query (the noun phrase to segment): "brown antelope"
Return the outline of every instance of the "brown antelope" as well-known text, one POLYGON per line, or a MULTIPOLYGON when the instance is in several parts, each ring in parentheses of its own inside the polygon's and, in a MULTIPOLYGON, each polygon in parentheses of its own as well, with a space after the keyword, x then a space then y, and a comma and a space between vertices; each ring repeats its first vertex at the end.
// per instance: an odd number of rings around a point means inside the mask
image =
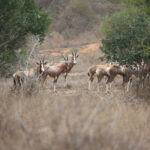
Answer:
POLYGON ((120 69, 119 64, 114 63, 112 64, 106 65, 101 68, 99 68, 96 70, 96 74, 98 81, 98 92, 99 90, 99 86, 100 82, 102 79, 104 75, 104 71, 105 72, 105 76, 107 76, 106 87, 106 92, 107 94, 110 90, 112 81, 114 80, 117 75, 125 76, 124 72, 120 69))
MULTIPOLYGON (((67 69, 66 72, 64 72, 65 73, 64 78, 65 78, 65 83, 67 87, 67 77, 69 72, 69 74, 72 69, 74 67, 74 65, 76 65, 77 64, 77 58, 79 56, 79 54, 78 55, 76 50, 73 51, 72 53, 72 55, 70 55, 70 57, 67 58, 70 60, 68 61, 68 68, 67 69), (70 58, 70 59, 69 58, 70 58)), ((64 58, 65 59, 65 58, 64 58)))
MULTIPOLYGON (((132 81, 132 80, 138 77, 140 78, 141 77, 141 73, 139 76, 139 72, 138 72, 136 67, 133 65, 129 68, 130 67, 126 67, 125 65, 120 66, 120 64, 117 68, 113 67, 114 68, 110 69, 110 77, 107 81, 106 85, 111 82, 113 81, 117 74, 121 75, 123 77, 123 81, 122 86, 125 88, 126 85, 126 89, 127 93, 129 90, 130 85, 131 87, 132 81)), ((106 88, 108 89, 108 85, 106 88)), ((108 91, 107 89, 106 91, 108 91)))
POLYGON ((13 74, 14 89, 15 90, 17 88, 22 88, 22 86, 24 82, 25 79, 30 78, 36 77, 40 77, 40 76, 44 71, 45 70, 44 65, 46 65, 47 62, 44 62, 44 57, 42 61, 41 59, 39 63, 37 62, 36 64, 39 66, 32 68, 31 68, 27 70, 21 71, 17 71, 17 72, 13 74))
POLYGON ((125 65, 121 66, 120 67, 122 71, 125 75, 123 77, 123 81, 122 85, 125 89, 125 84, 126 86, 126 90, 128 93, 129 89, 130 85, 131 87, 132 81, 136 76, 135 75, 135 71, 134 70, 129 68, 130 67, 126 67, 125 65))
POLYGON ((133 62, 135 63, 129 67, 124 66, 126 65, 121 66, 121 70, 124 72, 125 76, 123 76, 123 84, 122 84, 125 88, 125 84, 127 84, 126 89, 127 93, 129 91, 129 87, 131 86, 133 79, 138 78, 139 78, 139 87, 141 84, 142 88, 144 87, 144 83, 147 75, 148 73, 148 66, 145 65, 147 64, 141 63, 141 64, 133 62))
MULTIPOLYGON (((91 83, 93 82, 94 78, 95 74, 96 75, 98 80, 98 85, 100 82, 103 78, 105 75, 108 79, 109 77, 112 81, 112 78, 110 78, 111 73, 110 75, 110 69, 114 66, 118 66, 118 63, 116 62, 113 63, 101 65, 97 65, 93 66, 88 69, 89 83, 88 89, 90 90, 91 88, 91 83)), ((98 89, 99 91, 99 86, 98 89)))
POLYGON ((68 65, 68 56, 67 59, 64 59, 66 60, 59 63, 47 66, 46 65, 46 70, 43 72, 42 77, 42 87, 47 77, 48 76, 54 79, 53 82, 53 88, 55 93, 56 89, 56 84, 58 79, 61 74, 67 71, 68 65))
MULTIPOLYGON (((91 67, 88 69, 89 82, 88 89, 89 91, 91 88, 91 84, 93 81, 96 74, 96 70, 99 68, 102 68, 102 71, 100 72, 103 72, 103 76, 102 79, 103 77, 108 75, 106 69, 105 71, 105 66, 103 65, 95 65, 91 67)), ((109 64, 104 64, 107 65, 109 64)))
POLYGON ((63 57, 65 61, 62 61, 62 62, 51 65, 47 64, 49 65, 46 65, 46 69, 43 73, 42 78, 42 85, 43 85, 47 77, 49 76, 49 77, 54 79, 53 82, 54 93, 56 90, 56 84, 58 79, 61 74, 65 74, 65 81, 67 81, 67 76, 68 74, 71 70, 75 64, 77 64, 76 58, 80 55, 77 55, 77 52, 73 51, 75 52, 72 52, 71 60, 69 62, 68 55, 66 59, 63 55, 63 57))
POLYGON ((150 63, 146 63, 145 65, 144 63, 144 67, 143 78, 143 87, 144 85, 145 79, 148 78, 148 82, 149 84, 150 74, 150 63))

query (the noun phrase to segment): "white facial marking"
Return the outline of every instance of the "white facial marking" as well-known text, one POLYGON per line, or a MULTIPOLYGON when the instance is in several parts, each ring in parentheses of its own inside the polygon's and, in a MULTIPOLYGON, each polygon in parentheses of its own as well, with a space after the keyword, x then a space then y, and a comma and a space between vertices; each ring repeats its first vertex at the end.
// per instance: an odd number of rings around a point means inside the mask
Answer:
POLYGON ((106 86, 106 92, 104 93, 108 93, 109 92, 109 88, 107 83, 106 86))
POLYGON ((76 57, 74 55, 73 62, 75 64, 77 64, 76 57))
POLYGON ((44 67, 42 63, 41 66, 41 71, 44 72, 44 67))

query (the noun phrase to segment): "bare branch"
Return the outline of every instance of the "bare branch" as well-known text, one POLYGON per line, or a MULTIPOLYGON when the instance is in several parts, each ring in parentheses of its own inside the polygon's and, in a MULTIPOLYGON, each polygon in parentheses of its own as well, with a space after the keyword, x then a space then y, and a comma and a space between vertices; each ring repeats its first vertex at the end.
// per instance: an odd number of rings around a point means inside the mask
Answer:
POLYGON ((27 61, 26 68, 27 70, 30 60, 32 54, 36 48, 36 47, 39 43, 39 38, 34 36, 31 37, 32 43, 34 43, 33 47, 32 47, 27 61))

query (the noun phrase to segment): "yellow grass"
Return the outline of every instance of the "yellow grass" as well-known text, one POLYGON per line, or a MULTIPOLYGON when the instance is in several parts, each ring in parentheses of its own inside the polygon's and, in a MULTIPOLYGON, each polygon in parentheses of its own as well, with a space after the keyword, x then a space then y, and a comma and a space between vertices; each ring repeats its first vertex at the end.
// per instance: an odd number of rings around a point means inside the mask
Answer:
MULTIPOLYGON (((9 149, 19 150, 22 149, 57 149, 65 150, 68 149, 79 149, 83 150, 94 149, 125 149, 125 150, 129 149, 133 150, 149 149, 150 123, 150 108, 148 103, 140 98, 137 98, 133 93, 129 93, 132 98, 125 94, 117 87, 113 85, 115 89, 112 94, 105 95, 101 86, 101 92, 97 93, 95 90, 89 91, 85 88, 81 89, 82 85, 79 89, 76 86, 69 89, 63 88, 63 81, 58 84, 58 93, 53 93, 48 84, 44 89, 33 95, 28 95, 25 93, 16 94, 10 93, 8 86, 12 84, 8 79, 7 81, 1 81, 0 96, 0 146, 2 150, 9 149)), ((70 81, 73 87, 74 82, 70 81)))
POLYGON ((28 86, 23 92, 17 93, 13 93, 9 90, 12 85, 12 79, 1 79, 0 82, 0 150, 76 150, 132 150, 148 150, 150 146, 150 118, 149 93, 148 88, 139 91, 139 96, 136 96, 134 89, 134 85, 128 93, 124 93, 123 89, 121 85, 122 81, 121 77, 118 76, 112 84, 112 92, 109 94, 105 94, 105 85, 103 80, 100 86, 100 92, 97 93, 96 88, 96 84, 94 81, 91 92, 87 90, 87 84, 88 80, 87 73, 88 66, 99 63, 99 51, 80 55, 77 65, 73 69, 69 77, 69 88, 64 88, 65 85, 63 77, 59 78, 57 86, 58 91, 54 94, 52 87, 52 80, 49 79, 47 84, 44 88, 31 93, 25 91, 29 91, 28 86))

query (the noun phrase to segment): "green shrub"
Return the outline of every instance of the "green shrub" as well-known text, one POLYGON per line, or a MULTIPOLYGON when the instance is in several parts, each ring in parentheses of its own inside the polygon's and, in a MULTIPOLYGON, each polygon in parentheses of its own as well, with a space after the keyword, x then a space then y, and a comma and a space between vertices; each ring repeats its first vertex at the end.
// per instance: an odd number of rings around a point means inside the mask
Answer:
POLYGON ((44 39, 45 33, 44 34, 45 31, 48 27, 50 23, 50 19, 49 19, 47 14, 41 8, 35 4, 34 0, 1 0, 0 3, 0 67, 0 75, 4 75, 4 71, 2 70, 9 71, 11 65, 12 65, 18 61, 18 58, 15 51, 20 48, 23 47, 26 41, 26 37, 30 34, 38 35, 41 43, 44 39))
POLYGON ((146 13, 150 15, 150 0, 109 0, 107 1, 116 2, 122 2, 127 4, 130 5, 136 6, 142 8, 146 13))
POLYGON ((118 24, 120 23, 118 22, 123 22, 125 21, 130 22, 131 19, 134 18, 134 17, 137 13, 138 12, 138 8, 134 7, 130 7, 132 8, 121 8, 123 9, 119 12, 113 13, 115 14, 105 16, 103 19, 103 21, 100 26, 100 31, 106 34, 108 34, 112 32, 114 27, 118 24))
POLYGON ((102 45, 101 49, 105 54, 105 58, 108 60, 121 62, 119 63, 123 64, 132 64, 134 60, 135 61, 141 62, 142 60, 149 61, 150 61, 149 52, 150 48, 150 20, 149 16, 144 13, 141 9, 136 9, 138 8, 130 7, 132 8, 127 8, 108 17, 106 17, 101 27, 101 28, 106 35, 105 39, 102 40, 103 47, 102 45))

